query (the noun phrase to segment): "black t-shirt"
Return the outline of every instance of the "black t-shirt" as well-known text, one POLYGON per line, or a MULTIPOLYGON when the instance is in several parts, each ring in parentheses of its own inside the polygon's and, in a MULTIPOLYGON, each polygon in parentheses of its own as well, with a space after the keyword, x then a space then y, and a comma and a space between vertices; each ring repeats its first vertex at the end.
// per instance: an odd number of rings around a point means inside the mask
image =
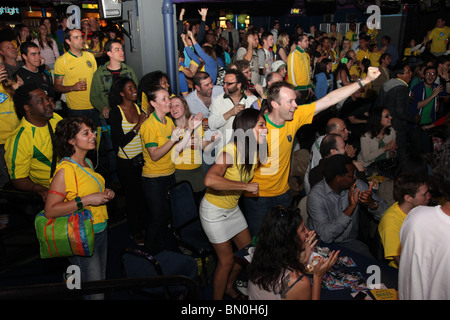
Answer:
POLYGON ((51 78, 49 74, 44 71, 45 67, 39 67, 37 72, 33 72, 29 70, 24 66, 22 68, 18 69, 12 77, 15 81, 18 76, 23 80, 24 84, 33 84, 37 85, 46 92, 48 96, 54 98, 54 86, 51 78))
POLYGON ((107 70, 111 73, 112 77, 112 82, 116 81, 120 76, 120 75, 122 68, 121 68, 117 70, 110 70, 108 67, 107 70))

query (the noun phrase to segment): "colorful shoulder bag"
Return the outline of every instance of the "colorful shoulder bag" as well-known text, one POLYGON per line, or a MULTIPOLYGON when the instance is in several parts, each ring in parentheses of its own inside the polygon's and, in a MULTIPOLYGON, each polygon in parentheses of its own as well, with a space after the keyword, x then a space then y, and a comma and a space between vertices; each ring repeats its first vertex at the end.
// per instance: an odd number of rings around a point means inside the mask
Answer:
MULTIPOLYGON (((35 228, 40 247, 40 257, 43 259, 60 257, 81 256, 91 256, 94 250, 95 240, 93 225, 93 219, 91 211, 83 207, 82 209, 61 217, 51 218, 46 218, 43 210, 35 217, 35 228)), ((85 172, 95 179, 102 189, 100 184, 95 177, 90 174, 75 162, 69 158, 67 159, 76 164, 85 172)), ((77 192, 78 196, 78 184, 75 170, 74 169, 77 192)))

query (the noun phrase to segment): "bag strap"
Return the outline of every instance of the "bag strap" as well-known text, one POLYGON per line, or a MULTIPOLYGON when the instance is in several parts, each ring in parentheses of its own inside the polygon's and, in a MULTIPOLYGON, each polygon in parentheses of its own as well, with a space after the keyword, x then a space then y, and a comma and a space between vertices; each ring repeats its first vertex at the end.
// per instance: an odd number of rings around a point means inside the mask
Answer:
MULTIPOLYGON (((102 193, 103 189, 100 183, 96 178, 80 165, 69 157, 65 157, 64 159, 66 159, 75 164, 82 170, 87 174, 93 178, 96 181, 100 188, 100 189, 102 193)), ((76 180, 77 186, 77 195, 78 193, 78 185, 77 180, 76 180)), ((76 175, 75 174, 75 179, 76 179, 76 175)), ((89 165, 89 162, 88 163, 89 165)))
MULTIPOLYGON (((57 159, 56 158, 56 154, 53 149, 52 160, 51 165, 50 178, 52 178, 55 170, 56 168, 56 163, 57 159)), ((49 121, 47 121, 47 123, 51 139, 52 147, 53 145, 53 141, 54 137, 53 130, 49 121)))

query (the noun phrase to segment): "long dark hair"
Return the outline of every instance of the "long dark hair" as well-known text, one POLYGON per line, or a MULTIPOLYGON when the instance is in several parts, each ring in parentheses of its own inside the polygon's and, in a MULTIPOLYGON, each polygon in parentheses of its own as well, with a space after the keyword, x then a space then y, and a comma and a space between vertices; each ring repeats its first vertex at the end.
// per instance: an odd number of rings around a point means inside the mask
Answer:
POLYGON ((255 163, 254 162, 256 158, 254 152, 258 153, 259 147, 253 133, 253 129, 256 125, 261 115, 260 111, 252 108, 248 108, 243 110, 236 115, 232 125, 233 131, 233 136, 232 140, 236 146, 237 152, 235 162, 238 166, 241 175, 241 179, 249 176, 255 163), (242 142, 242 137, 240 133, 243 132, 245 137, 242 142), (256 149, 251 148, 256 146, 256 149))
MULTIPOLYGON (((51 35, 51 30, 48 30, 47 32, 46 39, 46 43, 52 50, 53 48, 54 40, 52 39, 50 35, 51 35)), ((38 41, 39 45, 43 50, 44 48, 44 44, 39 30, 38 41)), ((42 21, 39 27, 44 26, 47 28, 47 27, 42 21)))
POLYGON ((73 155, 75 151, 74 146, 68 142, 75 138, 81 128, 82 124, 85 124, 93 130, 95 130, 95 126, 94 122, 90 119, 86 117, 82 116, 77 116, 75 117, 71 117, 65 118, 58 122, 56 127, 53 141, 54 147, 54 151, 60 158, 69 157, 73 155))
POLYGON ((332 62, 331 59, 325 58, 321 60, 317 65, 314 72, 314 75, 316 75, 323 72, 326 76, 327 79, 330 79, 330 74, 327 70, 327 65, 332 62))
POLYGON ((286 209, 281 206, 277 206, 272 208, 266 216, 259 232, 257 241, 251 264, 247 268, 250 281, 265 290, 278 294, 286 290, 287 283, 284 279, 286 270, 298 271, 304 273, 306 268, 300 260, 300 255, 304 248, 297 231, 303 221, 298 208, 292 209, 286 209))
MULTIPOLYGON (((381 123, 383 110, 388 109, 384 107, 377 107, 371 111, 367 124, 367 131, 370 135, 371 138, 375 138, 381 132, 382 128, 381 123)), ((389 136, 390 131, 390 127, 386 128, 385 129, 384 134, 389 136)))

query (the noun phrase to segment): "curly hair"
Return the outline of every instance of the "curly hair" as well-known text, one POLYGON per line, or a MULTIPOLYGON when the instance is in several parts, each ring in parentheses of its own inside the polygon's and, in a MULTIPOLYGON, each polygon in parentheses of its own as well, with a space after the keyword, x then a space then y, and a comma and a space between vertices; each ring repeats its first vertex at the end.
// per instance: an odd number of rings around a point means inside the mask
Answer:
POLYGON ((286 269, 303 273, 305 272, 305 267, 300 261, 300 255, 304 248, 297 231, 303 221, 298 208, 292 209, 286 209, 281 206, 276 206, 271 209, 265 218, 258 235, 258 239, 252 259, 252 263, 247 268, 250 281, 264 290, 278 294, 284 292, 287 284, 284 278, 286 269))
POLYGON ((439 190, 447 202, 450 201, 450 138, 446 138, 448 139, 437 149, 433 153, 432 165, 433 173, 433 177, 437 183, 439 190))
POLYGON ((74 146, 68 142, 75 138, 81 128, 82 124, 85 124, 93 130, 95 130, 95 126, 94 122, 90 119, 86 117, 82 116, 78 116, 72 117, 65 118, 58 122, 55 131, 53 143, 54 147, 54 151, 61 159, 65 157, 69 157, 73 155, 75 151, 74 146))
POLYGON ((123 99, 122 95, 121 97, 121 92, 123 92, 125 87, 128 82, 132 82, 136 85, 132 79, 125 77, 118 77, 113 83, 110 89, 108 97, 109 103, 110 108, 112 109, 116 107, 122 103, 123 99))

